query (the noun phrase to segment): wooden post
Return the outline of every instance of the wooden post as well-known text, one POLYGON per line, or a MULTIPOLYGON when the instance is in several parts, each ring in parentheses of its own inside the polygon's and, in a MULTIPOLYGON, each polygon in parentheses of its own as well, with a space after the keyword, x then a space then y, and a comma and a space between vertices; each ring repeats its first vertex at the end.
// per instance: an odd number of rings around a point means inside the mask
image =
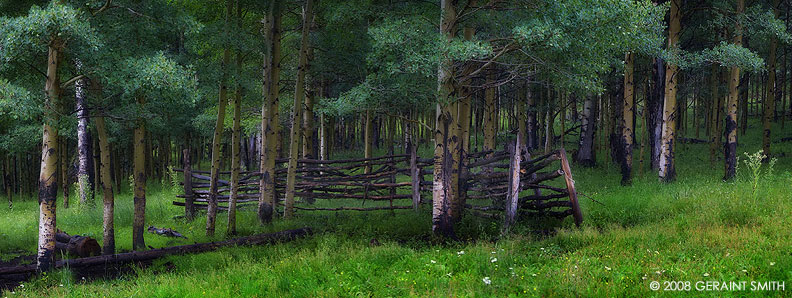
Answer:
POLYGON ((413 208, 416 212, 418 210, 421 199, 420 195, 421 179, 420 169, 417 166, 417 145, 413 144, 411 139, 408 145, 410 152, 410 171, 412 180, 412 196, 413 208))
POLYGON ((506 210, 504 227, 504 231, 508 231, 509 228, 515 221, 519 198, 520 186, 521 141, 521 136, 518 134, 513 147, 509 145, 509 150, 511 155, 510 168, 509 166, 508 188, 506 204, 506 210))
POLYGON ((184 178, 185 204, 185 215, 188 220, 194 219, 195 214, 194 199, 192 187, 192 174, 190 160, 190 149, 183 149, 184 162, 184 172, 183 170, 184 178))
POLYGON ((582 215, 578 201, 574 184, 571 173, 571 169, 569 165, 565 150, 562 147, 559 151, 561 164, 564 177, 567 187, 572 208, 575 224, 579 227, 583 220, 582 215))

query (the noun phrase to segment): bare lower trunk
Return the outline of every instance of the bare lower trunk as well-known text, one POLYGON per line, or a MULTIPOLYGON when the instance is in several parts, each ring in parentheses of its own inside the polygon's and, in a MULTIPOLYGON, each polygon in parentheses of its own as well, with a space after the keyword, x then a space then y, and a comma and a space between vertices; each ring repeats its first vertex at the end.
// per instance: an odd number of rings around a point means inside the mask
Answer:
MULTIPOLYGON (((497 118, 496 91, 495 87, 490 86, 485 91, 485 99, 483 115, 484 136, 483 151, 496 150, 496 132, 497 118)), ((486 78, 488 84, 494 84, 495 78, 495 72, 494 68, 490 68, 487 72, 486 78)))
POLYGON ((278 107, 279 103, 278 99, 279 93, 281 51, 280 43, 281 31, 281 0, 270 1, 269 10, 267 16, 266 36, 269 43, 269 48, 265 56, 265 63, 263 91, 265 99, 262 108, 262 121, 260 151, 260 169, 262 173, 259 185, 261 194, 258 204, 258 216, 261 224, 270 223, 273 217, 274 210, 277 210, 277 202, 275 188, 275 161, 277 157, 277 146, 280 142, 278 107))
POLYGON ((285 197, 284 218, 292 218, 294 211, 294 201, 297 160, 299 155, 299 142, 301 138, 301 127, 300 123, 301 115, 301 110, 300 106, 305 100, 305 78, 308 70, 309 40, 310 28, 313 18, 313 0, 306 0, 304 5, 301 42, 295 90, 294 104, 292 118, 292 126, 290 135, 289 156, 287 175, 286 198, 285 197))
MULTIPOLYGON (((767 61, 768 72, 768 76, 766 92, 766 101, 764 102, 763 117, 763 136, 762 140, 763 148, 763 154, 768 157, 764 160, 769 160, 770 153, 771 133, 771 119, 775 113, 775 100, 778 95, 776 85, 776 55, 778 41, 776 35, 771 35, 770 40, 768 62, 767 61)), ((778 17, 779 0, 773 0, 773 6, 772 11, 776 19, 778 17)))
MULTIPOLYGON (((233 102, 233 122, 231 148, 231 169, 230 192, 228 210, 227 235, 236 235, 236 208, 239 191, 239 185, 241 161, 240 147, 241 145, 241 101, 242 94, 241 85, 237 84, 233 102)), ((239 53, 237 53, 237 70, 241 69, 241 58, 239 53)), ((239 17, 239 6, 237 1, 237 17, 239 17)), ((240 75, 238 70, 237 75, 240 75)))
MULTIPOLYGON (((673 63, 667 63, 665 86, 665 98, 664 102, 662 132, 661 146, 659 168, 659 177, 661 181, 668 182, 675 180, 676 176, 675 166, 674 145, 676 132, 677 110, 677 91, 678 67, 673 63)), ((681 26, 681 0, 672 0, 669 21, 669 30, 668 49, 674 49, 678 47, 678 42, 681 26)))
MULTIPOLYGON (((145 126, 145 120, 139 117, 134 130, 134 140, 133 144, 134 150, 134 205, 133 234, 133 250, 142 250, 146 248, 145 244, 144 235, 146 196, 146 182, 147 178, 146 171, 146 155, 149 154, 146 150, 145 137, 146 133, 145 126)), ((137 103, 141 109, 145 104, 145 100, 142 96, 138 96, 137 103)))
MULTIPOLYGON (((724 180, 730 180, 735 178, 737 162, 736 158, 737 136, 737 106, 740 71, 739 67, 731 67, 729 85, 729 94, 727 106, 726 131, 726 144, 724 152, 725 158, 725 169, 724 180)), ((735 35, 732 43, 738 47, 742 45, 742 24, 738 20, 735 27, 735 35)), ((744 10, 744 0, 737 0, 737 13, 742 14, 744 10)))
POLYGON ((661 143, 662 129, 662 121, 663 105, 665 94, 665 75, 666 71, 664 61, 659 58, 655 58, 653 65, 653 78, 654 84, 649 101, 647 105, 648 114, 647 131, 649 137, 648 144, 650 148, 650 168, 654 170, 659 170, 659 160, 661 143))
MULTIPOLYGON (((223 56, 221 64, 221 70, 222 74, 220 82, 219 91, 218 113, 216 120, 216 124, 213 136, 212 149, 211 174, 208 205, 207 211, 206 236, 214 236, 217 212, 218 208, 218 181, 219 177, 221 156, 222 134, 224 126, 225 111, 228 99, 227 97, 228 85, 228 66, 230 62, 230 50, 227 46, 223 52, 223 56)), ((233 8, 231 0, 226 0, 226 10, 225 29, 227 33, 230 30, 231 12, 233 8)))
MULTIPOLYGON (((89 193, 92 188, 91 182, 89 178, 90 154, 90 133, 88 128, 89 114, 85 101, 85 92, 87 79, 82 79, 75 82, 75 91, 77 118, 78 122, 77 131, 77 143, 78 165, 77 177, 79 201, 81 205, 85 205, 89 199, 89 193)), ((78 69, 81 63, 77 60, 78 69)))
POLYGON ((582 122, 579 145, 579 148, 575 157, 577 163, 587 167, 592 167, 596 165, 595 149, 594 145, 596 128, 597 110, 597 104, 595 98, 592 96, 588 96, 584 102, 582 117, 582 122))
POLYGON ((63 208, 69 208, 69 197, 67 169, 68 168, 67 163, 67 153, 68 149, 67 145, 68 143, 65 137, 61 137, 59 143, 60 144, 59 149, 60 154, 59 158, 60 166, 60 181, 63 194, 63 208))
POLYGON ((634 120, 634 53, 628 52, 625 57, 624 95, 622 111, 622 124, 621 122, 622 133, 621 137, 624 148, 623 150, 622 175, 621 183, 625 185, 631 184, 632 172, 633 130, 634 120))
MULTIPOLYGON (((48 271, 55 266, 56 201, 57 195, 58 132, 56 128, 45 121, 43 126, 41 163, 40 167, 38 203, 40 208, 37 259, 37 270, 41 272, 48 271)), ((57 106, 59 93, 58 66, 60 51, 60 42, 56 39, 50 43, 48 51, 47 78, 45 86, 47 101, 45 112, 57 120, 57 115, 51 108, 57 106)))
POLYGON ((103 241, 102 254, 107 255, 111 255, 115 253, 114 224, 114 197, 112 187, 112 181, 110 173, 110 151, 104 116, 98 116, 95 120, 97 134, 99 139, 100 159, 100 164, 101 186, 103 193, 103 241))
MULTIPOLYGON (((434 158, 432 229, 435 234, 447 237, 455 238, 451 216, 451 201, 453 157, 451 155, 453 143, 454 117, 456 111, 452 110, 450 102, 455 98, 455 89, 453 85, 454 72, 452 59, 448 53, 444 51, 441 55, 438 71, 438 103, 436 109, 435 145, 434 158)), ((441 0, 441 9, 442 13, 440 31, 449 43, 454 38, 456 23, 456 14, 455 1, 447 0, 441 0)), ((495 125, 494 118, 491 125, 495 125)), ((494 140, 490 148, 494 147, 494 140)))

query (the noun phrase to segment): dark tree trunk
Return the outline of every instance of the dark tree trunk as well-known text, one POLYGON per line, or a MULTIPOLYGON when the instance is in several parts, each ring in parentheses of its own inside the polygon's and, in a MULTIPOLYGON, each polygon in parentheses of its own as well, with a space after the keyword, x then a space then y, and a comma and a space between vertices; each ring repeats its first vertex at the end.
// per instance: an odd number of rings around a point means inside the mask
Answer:
POLYGON ((587 167, 593 167, 596 163, 596 158, 594 144, 596 128, 597 110, 597 101, 594 96, 588 96, 584 102, 581 131, 580 135, 579 148, 575 158, 578 163, 587 167))

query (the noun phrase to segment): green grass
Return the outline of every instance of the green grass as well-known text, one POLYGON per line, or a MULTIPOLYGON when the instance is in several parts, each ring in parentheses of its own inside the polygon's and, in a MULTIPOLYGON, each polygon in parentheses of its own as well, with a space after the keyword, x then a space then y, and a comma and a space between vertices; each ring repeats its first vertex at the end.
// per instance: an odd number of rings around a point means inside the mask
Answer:
MULTIPOLYGON (((581 197, 585 220, 582 228, 575 228, 570 219, 551 224, 559 229, 555 235, 545 237, 529 233, 539 227, 539 223, 520 223, 509 236, 500 236, 500 222, 467 217, 456 227, 462 242, 441 243, 431 236, 429 208, 416 212, 405 210, 364 213, 305 213, 291 221, 278 220, 273 226, 259 227, 252 211, 240 211, 238 227, 242 235, 280 230, 309 225, 317 231, 315 235, 302 240, 270 246, 226 248, 210 253, 167 257, 146 268, 120 278, 89 281, 76 280, 65 270, 54 272, 0 296, 143 297, 314 296, 328 297, 343 296, 547 296, 632 297, 681 295, 706 296, 788 296, 787 292, 697 292, 696 281, 786 281, 786 287, 792 287, 792 148, 789 143, 773 143, 773 149, 779 159, 773 176, 762 179, 755 199, 742 163, 738 182, 722 183, 722 160, 710 165, 707 145, 678 144, 677 165, 679 180, 671 184, 658 183, 654 172, 645 171, 628 187, 619 186, 618 168, 604 162, 604 153, 600 152, 600 168, 586 169, 572 165, 578 190, 603 204, 581 197), (691 291, 681 293, 649 290, 650 281, 691 281, 691 291), (369 246, 370 239, 377 238, 382 246, 369 246), (492 282, 488 285, 482 280, 486 277, 492 282)), ((154 185, 148 195, 147 224, 173 228, 184 233, 190 240, 174 240, 147 233, 146 244, 157 247, 223 239, 226 216, 218 216, 218 238, 203 237, 204 218, 189 222, 172 219, 184 210, 170 205, 174 192, 154 185)), ((31 200, 16 203, 13 210, 0 209, 0 253, 4 258, 34 252, 36 244, 37 205, 31 200)), ((58 227, 71 233, 83 233, 101 239, 101 211, 97 208, 58 209, 58 227)), ((119 250, 131 248, 132 199, 128 193, 116 197, 116 239, 119 250)), ((740 137, 739 153, 759 150, 759 129, 751 129, 747 137, 740 137)), ((776 139, 787 135, 775 134, 776 139)))

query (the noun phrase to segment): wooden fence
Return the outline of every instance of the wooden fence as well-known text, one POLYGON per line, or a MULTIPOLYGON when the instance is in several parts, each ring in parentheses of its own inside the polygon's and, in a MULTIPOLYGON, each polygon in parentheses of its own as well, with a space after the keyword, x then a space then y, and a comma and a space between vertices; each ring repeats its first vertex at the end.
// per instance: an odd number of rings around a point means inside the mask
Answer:
MULTIPOLYGON (((533 159, 517 144, 507 145, 508 151, 470 153, 460 174, 460 192, 470 203, 465 206, 472 214, 494 218, 503 215, 507 226, 513 223, 518 216, 549 216, 561 219, 572 215, 577 226, 582 222, 582 216, 565 150, 560 149, 533 159), (550 186, 549 182, 562 176, 566 187, 550 186), (553 166, 557 160, 559 165, 553 166)), ((299 159, 295 187, 296 211, 366 211, 408 209, 418 210, 421 203, 421 192, 431 197, 433 159, 420 159, 414 149, 408 154, 359 159, 329 160, 299 159), (318 207, 311 203, 315 200, 333 200, 350 199, 356 204, 330 207, 318 207), (367 201, 386 201, 388 206, 365 206, 367 201)), ((183 168, 175 170, 184 173, 184 195, 178 195, 174 205, 184 206, 186 214, 194 214, 195 209, 207 209, 209 196, 209 172, 193 170, 187 159, 183 168)), ((241 172, 238 201, 239 208, 255 205, 259 197, 259 172, 241 172)), ((218 183, 218 198, 219 210, 227 210, 230 191, 229 172, 220 172, 218 183)), ((276 165, 275 192, 281 203, 286 185, 286 159, 278 159, 276 165)))

